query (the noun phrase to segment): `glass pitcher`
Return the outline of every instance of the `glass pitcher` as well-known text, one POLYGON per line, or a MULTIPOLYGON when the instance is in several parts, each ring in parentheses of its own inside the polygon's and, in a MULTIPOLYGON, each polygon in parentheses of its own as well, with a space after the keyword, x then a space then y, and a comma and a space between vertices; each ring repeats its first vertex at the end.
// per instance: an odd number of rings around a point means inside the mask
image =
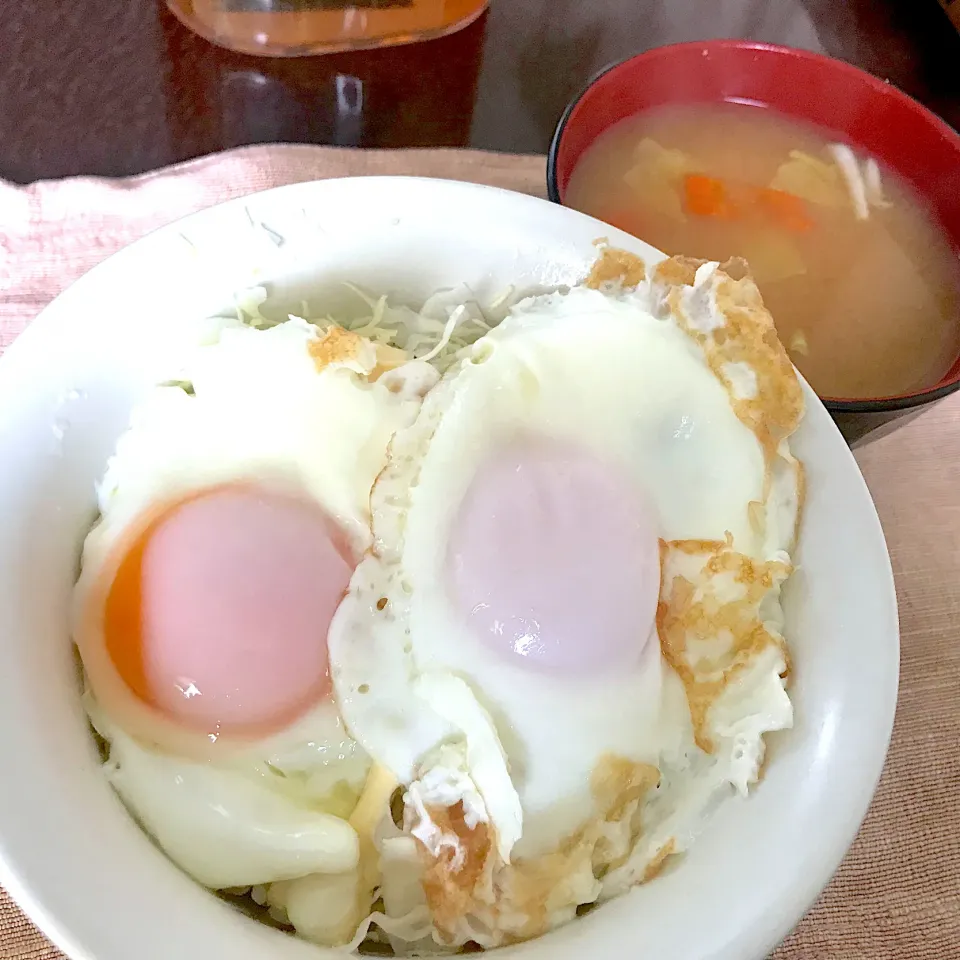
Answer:
POLYGON ((281 57, 300 56, 401 44, 441 36, 466 26, 482 12, 489 0, 165 0, 171 11, 191 29, 213 43, 244 53, 281 57))

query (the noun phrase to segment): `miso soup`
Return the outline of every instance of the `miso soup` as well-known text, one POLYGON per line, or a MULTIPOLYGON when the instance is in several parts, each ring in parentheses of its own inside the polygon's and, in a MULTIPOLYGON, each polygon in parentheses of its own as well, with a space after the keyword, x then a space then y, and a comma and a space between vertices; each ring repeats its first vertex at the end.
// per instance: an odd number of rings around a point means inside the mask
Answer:
POLYGON ((839 144, 836 135, 765 109, 737 104, 704 104, 661 108, 621 121, 590 146, 574 169, 564 203, 620 227, 667 253, 721 261, 737 255, 747 260, 790 356, 818 393, 833 398, 867 398, 906 393, 934 385, 960 356, 960 264, 957 252, 917 193, 893 172, 839 144))

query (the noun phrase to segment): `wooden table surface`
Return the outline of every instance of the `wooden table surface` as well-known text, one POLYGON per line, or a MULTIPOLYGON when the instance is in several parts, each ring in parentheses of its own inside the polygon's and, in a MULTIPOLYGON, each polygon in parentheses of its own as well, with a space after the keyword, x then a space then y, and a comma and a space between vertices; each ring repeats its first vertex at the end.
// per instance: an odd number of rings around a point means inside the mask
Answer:
POLYGON ((494 0, 488 14, 456 35, 426 43, 377 51, 292 60, 257 58, 223 52, 190 33, 156 0, 33 0, 0 5, 0 176, 20 182, 77 174, 127 175, 228 147, 257 142, 286 141, 372 147, 471 146, 507 151, 543 152, 564 104, 592 73, 605 64, 659 44, 718 36, 736 36, 789 44, 844 58, 896 84, 960 127, 960 38, 935 0, 494 0), (337 92, 346 82, 353 94, 346 102, 337 92))

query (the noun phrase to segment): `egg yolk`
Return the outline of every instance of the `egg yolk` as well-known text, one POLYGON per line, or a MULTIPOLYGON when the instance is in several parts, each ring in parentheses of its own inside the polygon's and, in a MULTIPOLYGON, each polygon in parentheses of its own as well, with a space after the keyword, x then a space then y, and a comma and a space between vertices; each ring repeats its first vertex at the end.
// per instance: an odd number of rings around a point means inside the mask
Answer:
POLYGON ((659 545, 652 514, 641 492, 621 470, 577 446, 542 437, 520 437, 493 452, 477 471, 453 521, 448 548, 448 567, 453 602, 482 642, 497 653, 545 670, 574 673, 635 667, 653 630, 660 586, 659 545))
POLYGON ((318 506, 292 495, 253 486, 231 485, 208 490, 169 506, 154 517, 123 557, 108 593, 104 613, 104 633, 107 652, 124 681, 138 697, 180 724, 212 734, 231 732, 263 732, 285 725, 330 691, 327 632, 334 613, 347 588, 354 566, 344 535, 318 506))

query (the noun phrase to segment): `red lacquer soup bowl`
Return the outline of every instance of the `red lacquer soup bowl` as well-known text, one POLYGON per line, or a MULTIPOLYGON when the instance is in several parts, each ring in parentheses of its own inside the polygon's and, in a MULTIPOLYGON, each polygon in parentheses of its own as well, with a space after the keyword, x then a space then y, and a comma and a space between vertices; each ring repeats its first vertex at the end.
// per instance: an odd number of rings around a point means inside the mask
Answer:
MULTIPOLYGON (((615 64, 594 77, 567 107, 557 126, 549 153, 547 173, 548 196, 562 204, 571 175, 582 154, 603 132, 621 120, 650 109, 668 105, 721 102, 752 103, 830 129, 862 151, 879 159, 915 187, 936 215, 945 234, 960 251, 960 137, 948 124, 888 83, 843 62, 801 50, 739 40, 714 40, 660 47, 615 64)), ((941 381, 921 391, 901 395, 850 399, 822 398, 847 437, 854 441, 890 421, 904 422, 908 415, 960 388, 960 361, 959 357, 941 381)))

